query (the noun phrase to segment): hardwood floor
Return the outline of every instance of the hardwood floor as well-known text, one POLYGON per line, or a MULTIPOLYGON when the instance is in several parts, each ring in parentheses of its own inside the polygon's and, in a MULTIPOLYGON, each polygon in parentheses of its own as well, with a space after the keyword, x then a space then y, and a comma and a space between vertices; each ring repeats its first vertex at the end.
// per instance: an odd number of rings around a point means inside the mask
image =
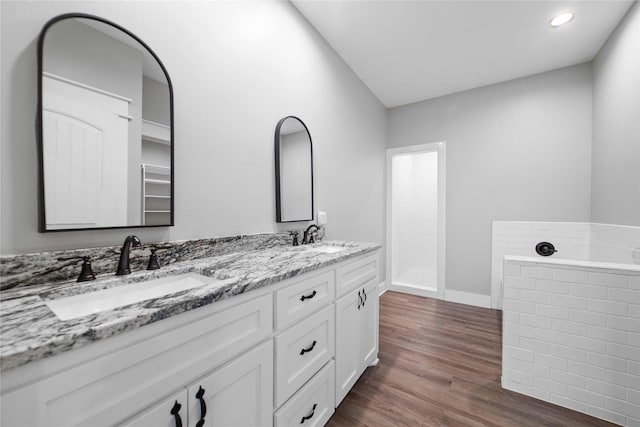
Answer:
POLYGON ((387 291, 380 299, 380 335, 379 364, 375 367, 369 367, 337 409, 327 426, 595 426, 613 426, 613 424, 504 389, 500 387, 501 364, 501 312, 497 311, 387 291))

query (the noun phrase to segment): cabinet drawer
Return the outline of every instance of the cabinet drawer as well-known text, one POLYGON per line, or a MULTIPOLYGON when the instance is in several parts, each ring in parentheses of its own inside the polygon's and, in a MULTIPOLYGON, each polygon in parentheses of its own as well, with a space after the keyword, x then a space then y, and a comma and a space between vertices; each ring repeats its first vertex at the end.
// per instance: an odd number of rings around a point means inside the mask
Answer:
POLYGON ((333 300, 335 291, 334 287, 335 279, 335 275, 334 271, 329 271, 304 280, 276 292, 276 329, 281 329, 297 320, 299 320, 328 304, 333 300))
POLYGON ((276 383, 276 407, 280 406, 334 356, 334 312, 333 305, 330 305, 320 311, 275 337, 276 383))
POLYGON ((351 262, 337 269, 336 274, 336 297, 339 297, 356 288, 365 284, 371 279, 377 277, 378 269, 377 261, 378 257, 376 253, 359 260, 351 262))
POLYGON ((325 425, 334 412, 334 391, 335 365, 333 359, 305 385, 281 408, 274 414, 274 427, 297 426, 313 427, 325 425))

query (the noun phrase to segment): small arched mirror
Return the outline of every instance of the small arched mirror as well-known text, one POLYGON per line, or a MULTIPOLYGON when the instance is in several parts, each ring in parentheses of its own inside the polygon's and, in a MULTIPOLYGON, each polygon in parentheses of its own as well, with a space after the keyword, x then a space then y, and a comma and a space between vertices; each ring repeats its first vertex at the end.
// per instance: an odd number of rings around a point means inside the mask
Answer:
POLYGON ((40 232, 49 231, 174 225, 173 94, 169 75, 157 56, 141 39, 119 25, 92 15, 72 13, 55 17, 44 26, 38 44, 39 75, 38 136, 40 160, 40 232))
POLYGON ((313 161, 312 142, 308 129, 302 120, 294 116, 287 116, 279 121, 276 127, 275 136, 276 207, 276 222, 313 221, 313 161))

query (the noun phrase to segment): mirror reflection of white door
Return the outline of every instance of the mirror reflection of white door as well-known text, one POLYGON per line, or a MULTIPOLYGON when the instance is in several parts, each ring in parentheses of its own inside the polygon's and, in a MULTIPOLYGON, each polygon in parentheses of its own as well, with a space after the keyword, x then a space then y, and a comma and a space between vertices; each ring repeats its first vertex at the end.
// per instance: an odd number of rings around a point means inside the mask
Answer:
POLYGON ((44 74, 43 79, 43 145, 45 185, 46 221, 47 229, 62 229, 127 225, 127 202, 128 112, 130 100, 54 76, 44 74))

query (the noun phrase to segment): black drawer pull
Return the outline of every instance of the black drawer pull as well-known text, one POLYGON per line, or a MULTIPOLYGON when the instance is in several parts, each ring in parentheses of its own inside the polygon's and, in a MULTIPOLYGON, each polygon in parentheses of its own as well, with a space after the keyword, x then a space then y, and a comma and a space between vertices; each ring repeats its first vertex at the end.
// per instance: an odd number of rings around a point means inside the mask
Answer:
POLYGON ((317 291, 315 290, 309 295, 303 295, 300 299, 300 301, 305 301, 305 299, 312 299, 317 293, 317 291))
POLYGON ((310 414, 306 416, 303 416, 300 422, 300 424, 302 424, 307 420, 311 419, 314 416, 316 407, 317 407, 317 404, 314 404, 312 410, 310 414))
POLYGON ((305 349, 303 349, 300 351, 300 355, 304 355, 307 351, 308 352, 312 351, 317 343, 317 342, 315 339, 312 344, 309 348, 305 349))
POLYGON ((361 291, 358 291, 358 304, 357 309, 360 310, 364 303, 361 295, 361 291))
POLYGON ((200 421, 196 424, 198 425, 195 426, 200 427, 204 425, 204 421, 207 411, 206 405, 205 401, 203 397, 205 393, 205 389, 203 389, 200 385, 199 388, 195 396, 200 402, 200 421))
POLYGON ((364 295, 363 306, 366 303, 367 297, 364 287, 362 291, 363 297, 364 295))
POLYGON ((182 405, 177 402, 177 400, 176 400, 170 412, 174 417, 175 421, 175 426, 178 427, 182 427, 182 421, 180 416, 179 413, 180 410, 182 405))

